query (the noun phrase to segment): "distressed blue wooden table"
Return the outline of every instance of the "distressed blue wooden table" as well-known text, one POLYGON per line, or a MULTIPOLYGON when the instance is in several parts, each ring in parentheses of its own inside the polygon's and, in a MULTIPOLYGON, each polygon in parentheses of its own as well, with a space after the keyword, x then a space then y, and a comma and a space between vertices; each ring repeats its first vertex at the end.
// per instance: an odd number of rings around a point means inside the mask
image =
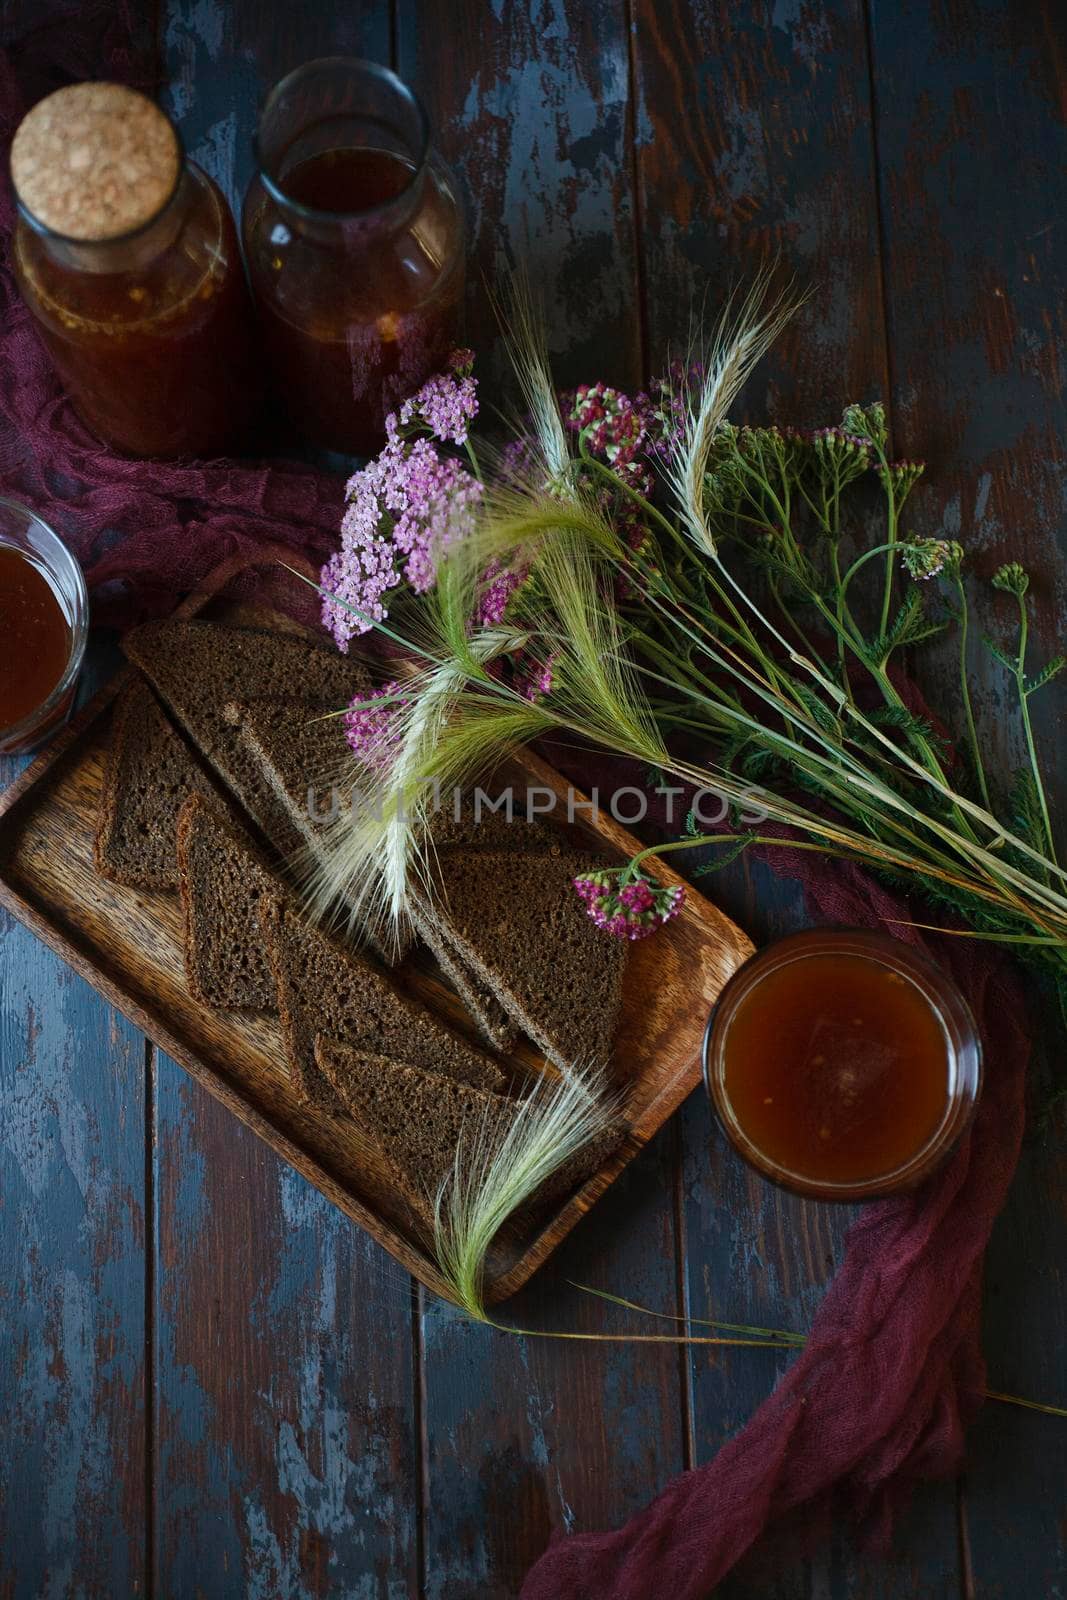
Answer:
MULTIPOLYGON (((559 376, 639 385, 688 326, 691 296, 719 292, 776 249, 817 292, 749 397, 751 411, 803 423, 833 421, 845 400, 886 397, 897 453, 927 458, 930 482, 914 503, 914 530, 962 538, 982 571, 1013 558, 1031 566, 1043 648, 1051 649, 1066 600, 1067 420, 1064 410, 1065 27, 1060 7, 1032 0, 776 0, 409 0, 274 7, 257 0, 162 0, 137 20, 137 43, 192 154, 238 202, 249 176, 255 110, 266 86, 304 58, 354 52, 391 62, 420 91, 462 181, 471 231, 470 341, 496 360, 483 275, 525 260, 544 293, 559 376)), ((104 1596, 509 1598, 553 1532, 618 1524, 681 1469, 707 1459, 770 1391, 784 1357, 764 1352, 559 1344, 490 1334, 418 1290, 385 1255, 19 927, 0 919, 0 1597, 104 1596)), ((635 1320, 571 1287, 578 1279, 661 1309, 804 1330, 841 1253, 847 1212, 792 1200, 761 1182, 725 1151, 696 1095, 509 1311, 526 1326, 620 1330, 635 1320)), ((718 1591, 725 1597, 1060 1597, 1067 1591, 1067 1422, 991 1404, 974 1430, 966 1480, 926 1488, 903 1523, 889 1564, 861 1555, 844 1523, 807 1550, 779 1533, 718 1591)), ((1067 1126, 1062 1115, 1026 1151, 988 1260, 986 1342, 993 1387, 1065 1404, 1067 1126)), ((712 881, 726 908, 759 939, 795 926, 803 913, 791 885, 739 868, 712 881)), ((976 659, 984 736, 1006 761, 1001 675, 976 659)), ((1046 1082, 1045 1044, 1062 1074, 1063 1035, 1045 998, 1034 992, 1035 1085, 1046 1082)), ((1063 735, 1049 699, 1042 735, 1050 760, 1063 735)), ((935 696, 949 665, 934 658, 926 681, 935 696)), ((115 659, 101 641, 93 664, 100 677, 115 659)))

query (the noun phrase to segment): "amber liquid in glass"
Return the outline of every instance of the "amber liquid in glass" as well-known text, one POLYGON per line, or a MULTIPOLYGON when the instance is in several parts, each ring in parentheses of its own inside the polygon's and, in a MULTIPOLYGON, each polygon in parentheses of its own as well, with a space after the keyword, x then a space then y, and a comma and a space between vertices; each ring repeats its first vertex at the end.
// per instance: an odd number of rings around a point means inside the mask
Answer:
POLYGON ((13 727, 42 705, 58 684, 67 667, 71 650, 71 628, 48 578, 22 552, 0 543, 0 635, 4 649, 4 665, 0 675, 0 732, 13 727))
POLYGON ((326 151, 300 162, 287 173, 284 180, 285 193, 291 200, 314 209, 342 215, 364 211, 398 198, 411 181, 412 170, 409 164, 388 152, 367 148, 343 148, 326 151))
POLYGON ((908 979, 873 960, 850 954, 826 954, 792 961, 769 973, 739 1006, 725 1040, 724 1085, 736 1119, 751 1142, 783 1171, 811 1180, 830 1183, 859 1182, 892 1172, 925 1146, 942 1121, 949 1098, 949 1048, 940 1019, 919 989, 908 979))
POLYGON ((191 197, 189 212, 173 242, 146 265, 127 271, 88 271, 43 252, 27 229, 21 230, 16 259, 24 294, 36 311, 39 331, 60 376, 85 421, 102 439, 135 456, 209 455, 245 441, 252 420, 255 386, 250 311, 234 224, 218 189, 201 174, 191 197))
POLYGON ((454 344, 461 273, 443 273, 434 241, 445 233, 444 207, 431 173, 419 178, 410 163, 384 150, 339 147, 305 159, 286 172, 280 183, 289 200, 335 219, 328 263, 294 238, 289 258, 283 243, 268 263, 274 287, 259 300, 276 391, 296 429, 318 445, 366 455, 378 450, 384 438, 384 417, 440 366, 454 344), (425 186, 409 224, 387 233, 376 209, 398 199, 415 181, 425 186))

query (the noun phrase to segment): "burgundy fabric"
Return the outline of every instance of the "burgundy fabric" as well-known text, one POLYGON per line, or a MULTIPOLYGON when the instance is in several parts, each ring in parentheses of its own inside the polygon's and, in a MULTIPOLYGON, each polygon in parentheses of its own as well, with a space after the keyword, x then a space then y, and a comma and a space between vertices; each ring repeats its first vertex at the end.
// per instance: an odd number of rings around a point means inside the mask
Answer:
POLYGON ((815 1317, 807 1343, 773 1393, 747 1424, 707 1465, 674 1479, 655 1501, 618 1531, 572 1535, 554 1542, 528 1575, 520 1600, 705 1600, 775 1519, 804 1506, 817 1514, 842 1501, 887 1538, 893 1513, 918 1481, 956 1471, 963 1459, 965 1427, 980 1406, 986 1377, 979 1340, 982 1261, 994 1220, 1003 1204, 1017 1161, 1023 1132, 1025 1070, 1029 1052, 1022 987, 1014 967, 990 945, 948 935, 926 938, 906 923, 913 914, 905 902, 854 867, 784 846, 757 851, 776 872, 801 880, 812 921, 885 930, 921 948, 954 976, 976 1016, 985 1052, 985 1082, 975 1121, 946 1166, 918 1192, 867 1206, 847 1234, 845 1257, 815 1317))
POLYGON ((0 54, 0 242, 0 493, 28 503, 62 535, 80 559, 90 589, 93 622, 122 625, 172 609, 176 598, 224 559, 270 542, 284 543, 316 559, 335 548, 343 505, 343 480, 296 463, 281 465, 223 459, 144 462, 127 458, 107 448, 82 424, 60 388, 13 281, 10 250, 14 207, 8 174, 8 144, 23 113, 41 95, 77 77, 107 77, 137 82, 130 49, 131 29, 123 7, 49 8, 48 16, 0 54))
MULTIPOLYGON (((982 1255, 1015 1165, 1021 1136, 1026 1041, 1019 983, 988 947, 942 938, 933 953, 956 974, 980 1021, 987 1053, 986 1087, 975 1126, 942 1173, 917 1195, 869 1207, 850 1231, 845 1261, 823 1302, 806 1348, 750 1424, 705 1467, 681 1477, 618 1533, 574 1535, 555 1544, 533 1569, 522 1600, 702 1600, 776 1516, 844 1488, 861 1509, 886 1514, 898 1492, 919 1478, 953 1470, 961 1458, 964 1426, 979 1403, 984 1375, 977 1334, 982 1255)), ((0 489, 29 502, 67 537, 87 572, 97 621, 125 622, 172 607, 176 597, 225 557, 276 540, 316 557, 333 546, 342 502, 340 481, 305 468, 226 461, 161 463, 132 462, 109 451, 87 432, 64 399, 14 288, 10 270, 11 199, 5 186, 0 202, 4 249, 0 280, 0 489)), ((128 14, 111 5, 56 14, 0 59, 0 135, 5 146, 26 104, 63 81, 86 75, 131 79, 128 14)), ((855 871, 782 849, 765 852, 774 869, 803 879, 814 919, 878 927, 908 914, 903 904, 855 871)))

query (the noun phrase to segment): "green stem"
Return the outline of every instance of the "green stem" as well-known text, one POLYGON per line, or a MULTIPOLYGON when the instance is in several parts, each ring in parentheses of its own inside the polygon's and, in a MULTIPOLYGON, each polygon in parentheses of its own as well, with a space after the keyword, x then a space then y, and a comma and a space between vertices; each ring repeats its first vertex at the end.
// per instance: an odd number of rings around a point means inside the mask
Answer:
MULTIPOLYGON (((858 640, 852 639, 842 626, 840 619, 815 590, 809 590, 809 598, 814 603, 836 635, 841 648, 848 647, 874 679, 887 704, 906 709, 903 700, 885 671, 886 657, 876 663, 858 640)), ((920 752, 926 770, 947 792, 950 788, 944 768, 928 740, 922 735, 913 733, 912 737, 920 752)), ((867 562, 889 546, 883 544, 868 551, 851 564, 844 576, 840 592, 842 598, 855 573, 867 562)), ((953 798, 950 802, 957 825, 973 839, 978 838, 969 820, 953 798)), ((855 703, 850 693, 848 698, 850 706, 855 710, 855 703)), ((842 672, 843 681, 847 681, 847 673, 842 672)))
POLYGON ((887 631, 892 598, 894 578, 895 547, 897 542, 898 511, 892 479, 884 452, 879 450, 880 461, 885 475, 885 489, 887 500, 887 516, 888 550, 886 561, 884 589, 880 623, 880 635, 884 636, 887 631))
POLYGON ((644 515, 649 517, 665 530, 672 540, 687 549, 685 542, 675 525, 647 499, 589 452, 584 433, 579 436, 579 453, 582 463, 596 472, 616 491, 621 492, 638 506, 644 515))
POLYGON ((788 484, 784 485, 786 493, 785 501, 779 498, 766 475, 750 464, 740 453, 737 458, 742 469, 747 475, 755 480, 760 489, 764 491, 770 500, 777 516, 783 541, 790 551, 794 559, 793 564, 801 570, 807 563, 792 531, 789 507, 788 484))
POLYGON ((954 580, 960 604, 959 647, 959 664, 961 692, 965 715, 970 753, 983 803, 987 810, 992 810, 984 764, 980 749, 971 697, 967 655, 968 647, 969 605, 962 577, 957 570, 954 580))
MULTIPOLYGON (((560 1339, 570 1341, 632 1344, 639 1343, 769 1349, 789 1347, 781 1342, 763 1338, 747 1339, 728 1337, 672 1334, 639 1335, 534 1329, 501 1324, 486 1316, 475 1316, 475 1320, 496 1331, 528 1338, 560 1339)), ((469 1306, 464 1308, 471 1314, 473 1309, 469 1306)))
MULTIPOLYGON (((802 850, 830 855, 839 860, 852 860, 865 865, 871 865, 871 854, 863 850, 859 844, 851 850, 838 844, 824 844, 811 840, 786 839, 747 831, 743 833, 720 833, 688 836, 646 848, 639 852, 621 870, 631 874, 640 869, 640 865, 647 857, 681 849, 743 842, 779 848, 802 850)), ((891 845, 885 845, 875 860, 900 865, 905 857, 891 845)))
POLYGON ((795 848, 819 853, 832 854, 839 858, 844 858, 842 853, 832 846, 819 844, 813 841, 801 841, 754 834, 747 832, 741 833, 720 833, 688 836, 644 848, 630 859, 624 870, 629 872, 638 871, 643 860, 681 849, 690 849, 708 845, 736 843, 744 840, 750 843, 791 849, 795 848))
MULTIPOLYGON (((908 735, 921 751, 924 764, 930 773, 946 791, 950 790, 948 776, 929 741, 920 733, 916 732, 908 735)), ((904 702, 883 667, 872 668, 872 673, 887 703, 907 710, 904 702)), ((977 833, 969 818, 965 815, 955 798, 949 800, 953 817, 961 831, 974 841, 978 839, 977 833)))
POLYGON ((1067 1417, 1067 1408, 1035 1401, 1001 1392, 988 1390, 984 1391, 985 1398, 999 1402, 1037 1411, 1047 1414, 1062 1417, 1067 1417))
MULTIPOLYGON (((807 1342, 807 1335, 781 1330, 761 1328, 711 1319, 660 1312, 634 1301, 583 1285, 575 1283, 573 1287, 620 1307, 662 1320, 715 1328, 751 1336, 737 1341, 739 1345, 778 1350, 803 1347, 807 1342)), ((986 1399, 1030 1409, 1058 1417, 1067 1417, 1067 1408, 985 1388, 983 1392, 986 1399)), ((626 1336, 585 1334, 580 1337, 613 1341, 626 1336)), ((491 1322, 486 1318, 488 1325, 503 1331, 516 1331, 491 1322)), ((690 1336, 675 1336, 676 1342, 689 1343, 690 1336)), ((720 1342, 729 1344, 735 1341, 728 1339, 720 1342)))
POLYGON ((480 468, 472 442, 469 435, 465 441, 465 449, 474 475, 480 483, 484 481, 482 472, 480 468))
POLYGON ((935 924, 928 924, 908 919, 889 919, 894 925, 911 927, 923 931, 932 931, 949 936, 997 943, 1039 947, 1048 947, 1057 951, 1063 951, 1063 939, 1055 936, 1041 936, 1025 934, 1011 934, 1000 930, 990 931, 970 929, 951 929, 935 924))
POLYGON ((837 623, 836 645, 838 657, 838 669, 842 687, 846 692, 850 704, 855 705, 848 668, 845 638, 846 628, 858 642, 861 636, 847 605, 842 580, 837 540, 831 540, 829 558, 836 599, 835 607, 837 623))
MULTIPOLYGON (((707 576, 714 592, 738 619, 741 628, 736 628, 716 613, 716 624, 741 649, 754 658, 770 683, 773 692, 769 695, 757 676, 757 668, 747 664, 743 673, 737 662, 725 659, 719 654, 715 636, 706 625, 688 611, 665 586, 661 596, 660 587, 641 567, 630 564, 630 570, 639 572, 645 584, 643 591, 646 598, 677 628, 681 619, 690 638, 722 668, 774 706, 785 722, 789 720, 783 705, 799 703, 794 693, 794 681, 761 648, 750 627, 711 572, 707 576)), ((811 720, 807 708, 803 708, 806 720, 811 720)))
MULTIPOLYGON (((790 735, 795 734, 817 741, 833 753, 832 761, 816 757, 835 770, 841 767, 859 772, 863 770, 861 763, 838 742, 828 740, 813 721, 809 708, 801 702, 794 704, 765 686, 753 677, 744 675, 736 664, 718 653, 712 644, 704 643, 700 646, 714 663, 727 673, 740 681, 743 686, 774 709, 785 725, 786 734, 777 734, 745 713, 736 697, 726 695, 721 686, 703 674, 690 662, 682 664, 665 646, 658 645, 636 628, 633 637, 641 641, 643 647, 667 665, 683 671, 707 690, 707 694, 691 691, 693 696, 719 715, 724 715, 752 730, 753 734, 765 744, 779 748, 782 739, 796 760, 810 753, 790 735)), ((638 669, 653 676, 647 667, 638 669)), ((658 680, 669 685, 669 677, 658 680)))
MULTIPOLYGON (((1027 856, 1066 879, 1067 874, 1018 836, 1003 828, 994 817, 949 788, 933 755, 934 770, 911 757, 857 710, 854 717, 868 734, 892 752, 904 767, 935 787, 949 802, 951 807, 975 818, 996 833, 1001 842, 1009 842, 1027 856)), ((972 852, 968 845, 973 846, 980 856, 982 876, 996 882, 998 887, 1021 880, 1029 894, 1042 901, 1048 886, 1039 880, 1029 880, 1004 863, 999 863, 995 873, 991 871, 989 852, 975 840, 970 827, 956 834, 932 817, 921 815, 924 825, 959 853, 969 858, 972 852)), ((798 654, 781 633, 763 614, 717 556, 713 558, 726 580, 788 654, 790 660, 809 671, 824 690, 833 695, 836 705, 845 705, 844 692, 830 680, 821 666, 798 654)), ((896 797, 888 790, 882 798, 894 804, 896 797)), ((1054 894, 1057 916, 1063 896, 1054 894)), ((823 610, 832 622, 834 614, 823 605, 823 610)))
MULTIPOLYGON (((679 547, 685 556, 691 556, 691 547, 677 527, 643 496, 620 478, 589 452, 584 433, 579 436, 579 452, 582 462, 597 473, 616 491, 620 491, 641 509, 642 513, 662 528, 679 547)), ((736 604, 715 583, 712 575, 713 586, 733 619, 733 626, 730 630, 736 641, 758 650, 758 642, 736 604)), ((685 587, 688 601, 695 602, 697 597, 683 575, 678 574, 685 587)))
MULTIPOLYGON (((881 665, 872 661, 859 636, 853 637, 835 612, 828 606, 816 589, 808 587, 806 592, 809 602, 815 605, 835 635, 840 647, 849 649, 876 681, 887 703, 902 707, 904 703, 881 665)), ((947 786, 947 779, 943 769, 928 741, 920 738, 919 743, 928 771, 942 784, 947 786)), ((842 587, 846 589, 854 573, 865 562, 887 546, 880 546, 866 553, 855 561, 845 574, 842 587)), ((856 707, 851 693, 845 696, 850 706, 856 707)), ((970 827, 961 816, 961 826, 970 827)), ((782 643, 781 635, 772 630, 782 643)), ((816 653, 811 652, 817 661, 816 653)))
MULTIPOLYGON (((842 586, 846 591, 856 573, 870 560, 885 552, 894 552, 899 548, 895 539, 885 541, 865 551, 850 564, 843 577, 842 586)), ((884 635, 886 629, 886 621, 883 619, 881 631, 884 635)))
POLYGON ((1044 832, 1050 860, 1058 865, 1053 837, 1051 821, 1028 708, 1028 693, 1025 680, 1025 664, 1028 641, 1028 610, 1024 594, 1017 596, 1020 614, 1020 634, 1016 675, 1021 714, 1028 753, 1040 807, 1044 832))
MULTIPOLYGON (((637 630, 634 637, 640 641, 640 647, 669 674, 678 676, 663 676, 648 674, 663 685, 676 686, 686 691, 686 685, 677 679, 686 679, 693 685, 709 691, 727 702, 728 708, 721 708, 702 694, 694 695, 694 688, 688 690, 690 697, 699 698, 712 714, 729 722, 740 710, 739 702, 708 678, 691 662, 682 662, 669 649, 637 630)), ((638 670, 648 672, 638 664, 638 670)), ((676 716, 682 713, 675 711, 676 716)))
POLYGON ((813 657, 817 653, 813 644, 789 607, 785 604, 774 576, 769 574, 768 580, 770 592, 780 612, 785 617, 802 646, 813 657))
POLYGON ((825 534, 830 535, 832 528, 832 523, 825 494, 823 498, 823 504, 821 508, 815 502, 804 486, 803 479, 798 477, 797 484, 798 492, 825 534))
POLYGON ((572 1287, 605 1301, 658 1319, 710 1327, 729 1332, 776 1341, 783 1346, 801 1346, 807 1341, 805 1335, 782 1330, 739 1324, 689 1315, 685 1316, 657 1311, 639 1303, 569 1279, 572 1287))

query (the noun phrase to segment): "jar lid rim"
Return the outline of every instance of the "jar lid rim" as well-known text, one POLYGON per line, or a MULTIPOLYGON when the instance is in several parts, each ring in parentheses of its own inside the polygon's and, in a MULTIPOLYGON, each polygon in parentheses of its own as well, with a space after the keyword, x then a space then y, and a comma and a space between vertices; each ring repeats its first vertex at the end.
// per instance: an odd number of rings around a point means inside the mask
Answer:
POLYGON ((417 93, 391 69, 380 63, 361 57, 329 56, 303 63, 274 85, 264 105, 254 139, 254 151, 259 178, 269 195, 290 214, 307 221, 326 225, 365 220, 388 213, 399 206, 408 195, 425 167, 430 147, 430 125, 425 109, 417 93), (411 177, 402 189, 385 201, 350 211, 324 210, 294 199, 270 170, 263 153, 261 131, 263 121, 274 104, 295 87, 299 80, 317 71, 331 68, 344 68, 361 71, 381 80, 408 102, 417 119, 418 129, 417 150, 413 156, 411 177))

